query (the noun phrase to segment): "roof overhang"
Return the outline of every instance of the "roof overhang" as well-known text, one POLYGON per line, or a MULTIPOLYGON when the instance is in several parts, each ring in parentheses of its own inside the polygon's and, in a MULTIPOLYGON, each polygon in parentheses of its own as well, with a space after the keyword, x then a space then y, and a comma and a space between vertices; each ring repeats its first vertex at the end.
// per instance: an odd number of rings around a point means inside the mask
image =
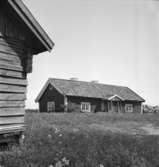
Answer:
POLYGON ((47 34, 36 20, 33 16, 29 10, 21 0, 6 0, 6 1, 9 5, 16 13, 24 24, 25 24, 38 40, 44 48, 42 51, 41 50, 38 52, 46 51, 51 51, 54 45, 53 41, 51 40, 47 34))

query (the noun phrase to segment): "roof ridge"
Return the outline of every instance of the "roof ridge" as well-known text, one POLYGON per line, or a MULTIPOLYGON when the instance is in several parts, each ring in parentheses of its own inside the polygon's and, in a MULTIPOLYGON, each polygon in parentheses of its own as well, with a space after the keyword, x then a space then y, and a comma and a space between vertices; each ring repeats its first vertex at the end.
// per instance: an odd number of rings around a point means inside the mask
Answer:
POLYGON ((48 78, 51 80, 61 80, 65 81, 78 82, 88 83, 94 85, 92 84, 97 85, 111 86, 115 87, 128 88, 127 86, 123 86, 111 84, 97 83, 91 83, 91 80, 90 82, 88 81, 75 80, 65 79, 61 78, 63 79, 59 78, 48 78))

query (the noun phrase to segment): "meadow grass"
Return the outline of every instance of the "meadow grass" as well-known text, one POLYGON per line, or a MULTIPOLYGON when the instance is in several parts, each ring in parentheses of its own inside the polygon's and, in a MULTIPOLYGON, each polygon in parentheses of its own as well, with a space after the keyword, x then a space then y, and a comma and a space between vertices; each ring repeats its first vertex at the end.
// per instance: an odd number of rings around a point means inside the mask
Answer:
POLYGON ((63 167, 67 166, 72 167, 131 167, 158 167, 159 165, 158 158, 159 160, 159 136, 155 135, 149 135, 140 128, 149 124, 158 127, 159 114, 153 114, 142 115, 138 114, 127 114, 89 113, 78 114, 74 113, 45 114, 33 113, 27 113, 25 119, 27 127, 25 134, 26 137, 23 146, 13 148, 12 151, 3 153, 0 157, 0 165, 7 167, 47 167, 51 166, 63 167))
POLYGON ((98 113, 51 113, 53 114, 47 113, 36 113, 26 114, 25 121, 26 119, 26 123, 28 123, 28 121, 38 119, 36 120, 42 119, 43 121, 47 121, 48 123, 61 124, 59 125, 64 124, 68 125, 71 124, 75 125, 80 124, 84 124, 99 123, 104 122, 115 123, 118 121, 135 121, 139 123, 146 123, 148 122, 153 124, 159 126, 159 114, 144 114, 126 113, 104 113, 100 112, 98 113))

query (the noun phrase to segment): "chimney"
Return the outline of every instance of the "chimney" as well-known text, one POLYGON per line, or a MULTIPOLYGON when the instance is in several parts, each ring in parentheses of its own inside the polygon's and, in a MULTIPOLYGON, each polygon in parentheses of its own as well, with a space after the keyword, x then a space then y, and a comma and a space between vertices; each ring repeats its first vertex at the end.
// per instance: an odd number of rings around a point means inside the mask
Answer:
POLYGON ((69 79, 73 81, 78 81, 78 78, 74 77, 73 77, 69 79))
POLYGON ((91 83, 96 84, 100 83, 99 82, 98 80, 94 80, 92 81, 91 82, 91 83))

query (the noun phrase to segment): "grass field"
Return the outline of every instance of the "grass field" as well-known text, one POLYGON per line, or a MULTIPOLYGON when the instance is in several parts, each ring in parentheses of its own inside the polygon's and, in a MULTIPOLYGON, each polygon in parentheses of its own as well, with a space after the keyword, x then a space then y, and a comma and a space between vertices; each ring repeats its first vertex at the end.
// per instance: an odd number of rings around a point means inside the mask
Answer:
POLYGON ((28 127, 33 127, 39 125, 39 126, 44 125, 49 126, 56 129, 56 128, 63 131, 74 132, 83 131, 81 132, 99 131, 102 133, 106 133, 110 132, 119 133, 132 134, 137 135, 150 134, 159 135, 159 114, 143 114, 145 115, 137 114, 123 114, 96 113, 97 114, 91 113, 87 113, 79 114, 72 113, 66 114, 68 113, 64 114, 28 114, 26 117, 26 124, 30 126, 28 127))
POLYGON ((77 114, 73 113, 65 114, 44 114, 32 113, 26 115, 25 119, 27 127, 25 134, 26 136, 24 144, 19 148, 15 148, 10 152, 3 153, 0 157, 0 163, 6 167, 19 167, 23 166, 30 167, 68 167, 120 167, 159 167, 159 114, 147 114, 143 115, 137 114, 119 114, 97 113, 93 114, 89 113, 77 114))

